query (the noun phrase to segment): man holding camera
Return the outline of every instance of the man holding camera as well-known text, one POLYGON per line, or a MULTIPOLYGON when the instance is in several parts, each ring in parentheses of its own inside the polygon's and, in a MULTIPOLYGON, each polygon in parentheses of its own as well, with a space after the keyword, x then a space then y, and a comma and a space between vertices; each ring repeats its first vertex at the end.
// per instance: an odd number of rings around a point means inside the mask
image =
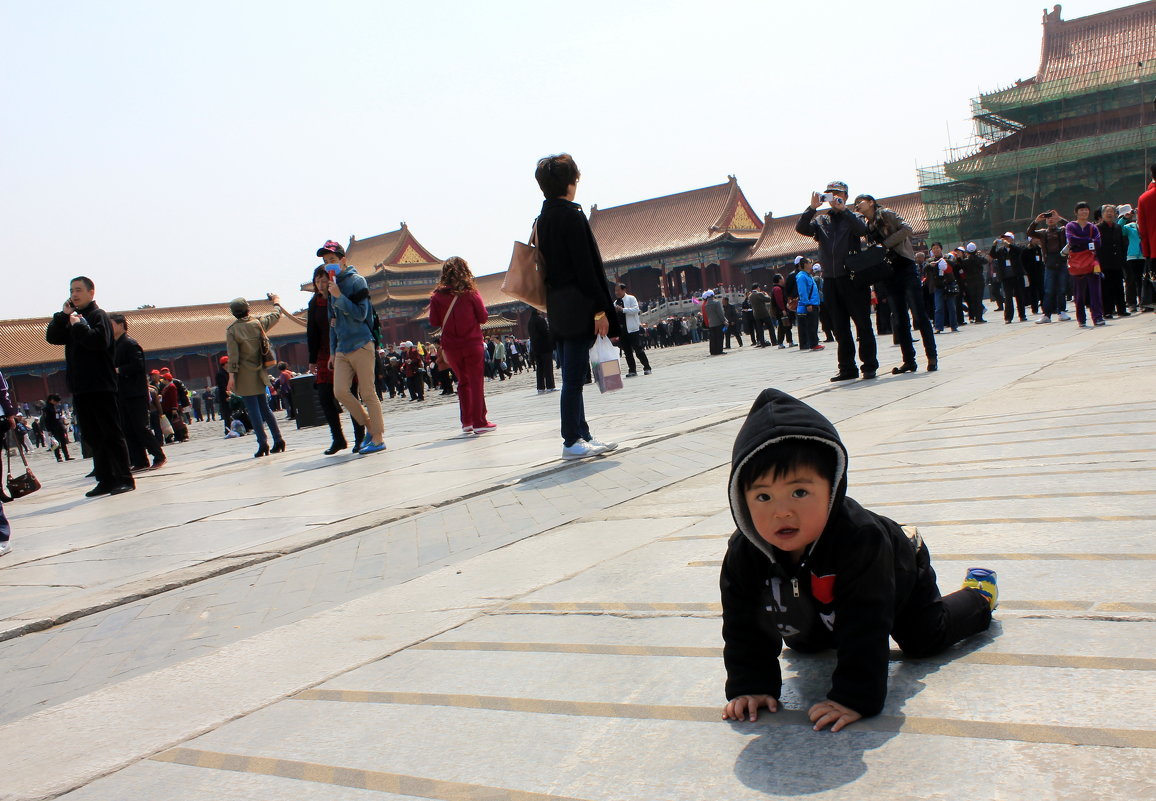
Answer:
POLYGON ((129 456, 120 418, 112 326, 108 314, 94 302, 95 288, 92 279, 81 276, 70 281, 70 297, 53 317, 46 328, 46 342, 64 346, 67 384, 73 395, 73 404, 84 440, 92 451, 97 484, 85 497, 121 494, 135 489, 135 483, 130 471, 129 456))
POLYGON ((855 379, 861 375, 855 361, 856 340, 850 329, 853 320, 859 340, 858 348, 862 379, 875 379, 878 366, 876 343, 870 317, 870 287, 853 283, 846 267, 846 256, 860 249, 860 238, 866 235, 867 227, 862 217, 847 208, 848 188, 843 181, 831 181, 824 193, 812 193, 810 203, 796 224, 796 233, 815 239, 820 248, 824 282, 824 304, 829 309, 838 347, 839 372, 829 380, 834 382, 855 379), (818 215, 818 206, 824 202, 830 203, 830 209, 818 215))
POLYGON ((1042 324, 1052 323, 1052 315, 1057 315, 1062 322, 1072 319, 1066 312, 1066 290, 1068 275, 1062 252, 1066 244, 1065 228, 1067 221, 1054 210, 1039 213, 1028 225, 1027 236, 1039 243, 1044 264, 1042 310, 1043 314, 1036 322, 1042 324))

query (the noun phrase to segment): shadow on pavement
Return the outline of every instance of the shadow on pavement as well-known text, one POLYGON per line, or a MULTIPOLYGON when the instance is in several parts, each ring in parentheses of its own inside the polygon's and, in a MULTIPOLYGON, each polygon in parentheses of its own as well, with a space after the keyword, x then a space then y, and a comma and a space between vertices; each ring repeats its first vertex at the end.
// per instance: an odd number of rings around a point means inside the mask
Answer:
MULTIPOLYGON (((880 747, 899 733, 904 717, 898 710, 888 722, 889 731, 870 730, 857 723, 837 733, 813 731, 809 726, 787 722, 776 725, 772 715, 769 729, 766 724, 731 722, 732 728, 740 734, 759 733, 740 753, 734 768, 735 777, 752 789, 774 795, 811 795, 850 784, 867 773, 864 753, 880 747)), ((897 710, 926 687, 924 679, 955 659, 982 648, 1003 632, 995 620, 987 632, 968 639, 938 656, 924 659, 907 659, 892 651, 893 668, 888 683, 888 707, 897 710)), ((784 668, 794 669, 798 676, 784 682, 784 696, 805 697, 814 701, 824 697, 835 664, 832 651, 815 654, 803 654, 787 649, 783 653, 784 668)))

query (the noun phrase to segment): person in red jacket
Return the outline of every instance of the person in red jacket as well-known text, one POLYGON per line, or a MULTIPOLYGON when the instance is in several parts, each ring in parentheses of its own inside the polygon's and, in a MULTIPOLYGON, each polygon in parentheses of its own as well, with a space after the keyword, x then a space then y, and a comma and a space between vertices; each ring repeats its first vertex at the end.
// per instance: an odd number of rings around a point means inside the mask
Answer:
POLYGON ((496 424, 488 421, 484 393, 483 368, 483 354, 484 342, 480 326, 488 320, 488 313, 482 300, 467 262, 459 257, 453 257, 444 262, 440 281, 430 298, 430 325, 441 328, 441 347, 444 358, 458 379, 458 395, 462 432, 468 436, 496 429, 496 424))
POLYGON ((1156 298, 1156 237, 1156 163, 1150 166, 1152 180, 1147 189, 1140 197, 1137 203, 1137 225, 1141 238, 1141 248, 1145 261, 1144 299, 1140 303, 1144 306, 1150 306, 1156 298))

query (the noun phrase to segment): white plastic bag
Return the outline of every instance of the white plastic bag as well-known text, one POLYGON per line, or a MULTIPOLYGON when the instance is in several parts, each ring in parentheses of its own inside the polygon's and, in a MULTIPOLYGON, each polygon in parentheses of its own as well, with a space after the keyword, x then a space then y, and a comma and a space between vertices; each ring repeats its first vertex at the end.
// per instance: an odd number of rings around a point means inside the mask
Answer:
POLYGON ((623 382, 619 357, 619 349, 606 336, 599 336, 590 350, 590 359, 592 373, 601 393, 623 389, 623 382))

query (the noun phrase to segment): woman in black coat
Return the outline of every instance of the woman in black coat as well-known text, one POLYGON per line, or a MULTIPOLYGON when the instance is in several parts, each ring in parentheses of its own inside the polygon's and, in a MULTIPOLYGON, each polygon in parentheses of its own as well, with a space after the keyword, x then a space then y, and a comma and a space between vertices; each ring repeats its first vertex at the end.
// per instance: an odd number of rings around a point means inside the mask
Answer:
POLYGON ((603 443, 593 438, 585 417, 582 393, 589 365, 589 350, 597 335, 614 337, 619 335, 615 309, 599 250, 582 207, 574 202, 580 173, 572 157, 568 153, 541 158, 534 174, 545 198, 536 226, 537 245, 544 264, 550 327, 560 354, 562 381, 560 405, 563 459, 587 458, 615 448, 617 443, 603 443))

